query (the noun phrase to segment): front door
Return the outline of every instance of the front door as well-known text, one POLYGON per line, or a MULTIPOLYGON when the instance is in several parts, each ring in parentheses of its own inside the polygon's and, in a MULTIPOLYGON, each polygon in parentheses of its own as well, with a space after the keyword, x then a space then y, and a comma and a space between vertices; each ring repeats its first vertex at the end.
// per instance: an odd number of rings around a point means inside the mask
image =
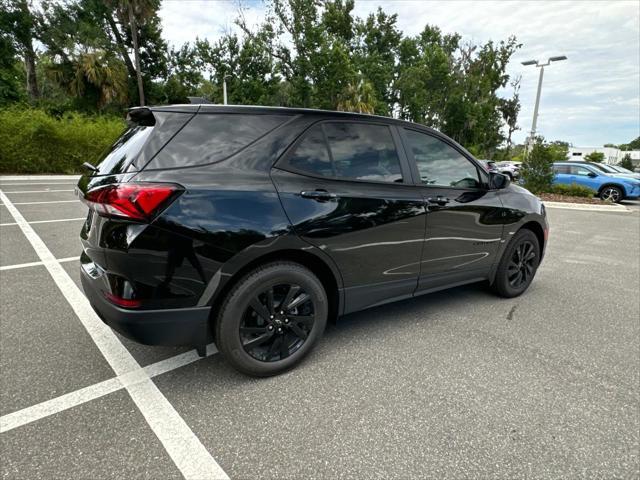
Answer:
POLYGON ((497 192, 488 188, 488 176, 458 148, 438 136, 407 128, 400 128, 411 165, 421 184, 427 211, 427 220, 425 242, 421 258, 421 269, 418 291, 425 291, 449 285, 487 278, 504 236, 503 227, 505 211, 497 192))
POLYGON ((411 296, 417 285, 425 226, 425 208, 421 191, 411 184, 411 176, 405 159, 397 147, 401 140, 388 125, 372 122, 326 121, 309 128, 271 172, 283 205, 296 233, 309 243, 325 251, 336 263, 342 275, 345 289, 345 313, 388 301, 411 296))

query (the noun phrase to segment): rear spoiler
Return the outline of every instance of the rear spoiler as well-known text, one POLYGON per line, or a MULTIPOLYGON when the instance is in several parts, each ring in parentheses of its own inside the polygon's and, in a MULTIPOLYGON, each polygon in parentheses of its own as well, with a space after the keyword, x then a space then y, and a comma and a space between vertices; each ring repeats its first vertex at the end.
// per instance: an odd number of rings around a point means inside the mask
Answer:
POLYGON ((151 109, 147 107, 135 107, 128 110, 127 121, 130 125, 149 126, 155 126, 155 118, 151 109))

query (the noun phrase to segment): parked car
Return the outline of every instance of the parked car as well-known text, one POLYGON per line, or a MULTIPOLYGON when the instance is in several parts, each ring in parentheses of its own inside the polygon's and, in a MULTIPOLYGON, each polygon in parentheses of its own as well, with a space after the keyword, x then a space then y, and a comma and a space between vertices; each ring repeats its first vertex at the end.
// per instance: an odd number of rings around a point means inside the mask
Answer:
POLYGON ((637 178, 640 179, 640 173, 637 173, 627 169, 618 165, 607 165, 608 167, 612 169, 616 172, 633 178, 637 178))
POLYGON ((500 173, 496 165, 496 163, 490 160, 484 160, 482 159, 477 161, 481 162, 480 163, 488 173, 500 173))
POLYGON ((637 199, 640 195, 640 180, 617 174, 612 174, 605 171, 588 162, 558 162, 553 164, 554 174, 555 172, 554 184, 578 184, 593 189, 596 195, 602 199, 618 203, 625 199, 637 199))
POLYGON ((347 113, 299 109, 202 105, 180 105, 129 110, 129 127, 93 171, 81 177, 77 190, 90 209, 81 231, 81 278, 85 293, 101 319, 123 335, 146 344, 195 346, 201 355, 211 338, 232 367, 255 376, 274 375, 297 364, 319 340, 328 321, 347 313, 467 283, 487 281, 501 297, 517 297, 528 288, 544 255, 548 229, 544 206, 539 199, 499 174, 488 174, 465 149, 447 137, 425 126, 387 118, 347 113))
POLYGON ((615 176, 636 178, 640 178, 640 175, 637 174, 628 170, 622 169, 627 171, 622 173, 619 169, 612 165, 594 162, 583 162, 586 164, 590 165, 599 170, 611 175, 615 176))
POLYGON ((520 166, 518 163, 505 161, 506 162, 499 162, 495 164, 496 168, 497 168, 498 172, 507 175, 512 180, 519 178, 519 172, 520 166))

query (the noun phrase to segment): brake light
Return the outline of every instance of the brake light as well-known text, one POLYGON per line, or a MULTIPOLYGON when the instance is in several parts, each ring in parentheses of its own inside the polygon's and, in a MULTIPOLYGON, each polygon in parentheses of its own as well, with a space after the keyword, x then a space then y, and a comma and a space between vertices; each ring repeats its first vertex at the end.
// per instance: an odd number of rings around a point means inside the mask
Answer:
POLYGON ((100 215, 122 217, 130 219, 146 221, 152 218, 181 190, 179 186, 173 184, 128 183, 124 184, 113 184, 87 191, 83 200, 100 215))
POLYGON ((141 306, 141 301, 134 299, 126 299, 115 295, 109 292, 104 293, 106 299, 118 306, 125 308, 136 308, 141 306))

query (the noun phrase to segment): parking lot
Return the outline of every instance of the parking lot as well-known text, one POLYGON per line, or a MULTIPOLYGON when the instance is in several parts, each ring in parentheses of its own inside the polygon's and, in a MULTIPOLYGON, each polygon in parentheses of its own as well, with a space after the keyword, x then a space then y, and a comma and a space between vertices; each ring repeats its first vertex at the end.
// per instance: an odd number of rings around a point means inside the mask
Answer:
POLYGON ((140 346, 110 332, 91 311, 79 290, 79 231, 87 209, 73 197, 74 180, 56 177, 43 180, 0 180, 0 377, 0 438, 2 478, 241 478, 478 478, 639 477, 640 468, 640 212, 634 203, 632 212, 599 212, 549 208, 551 232, 547 255, 530 289, 522 297, 508 300, 496 298, 482 285, 467 286, 350 315, 329 327, 317 350, 297 369, 272 379, 251 379, 232 370, 210 344, 208 357, 203 359, 187 349, 140 346))

